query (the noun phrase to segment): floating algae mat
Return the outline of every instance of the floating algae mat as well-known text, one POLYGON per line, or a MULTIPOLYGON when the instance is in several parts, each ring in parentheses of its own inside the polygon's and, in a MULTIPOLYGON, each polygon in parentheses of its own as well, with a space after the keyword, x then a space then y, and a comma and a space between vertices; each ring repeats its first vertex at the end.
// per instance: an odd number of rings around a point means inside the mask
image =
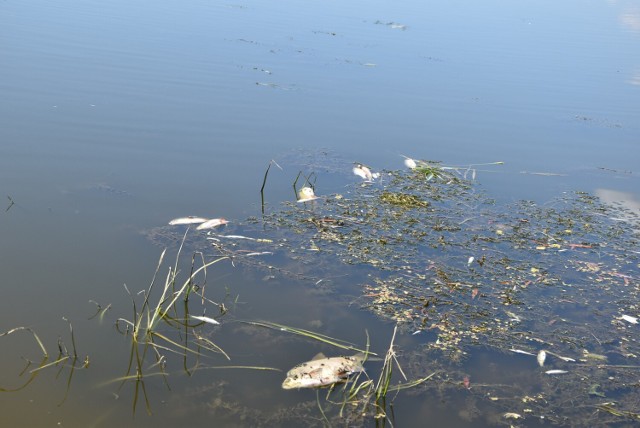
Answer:
MULTIPOLYGON (((469 389, 470 409, 481 400, 494 407, 500 416, 495 422, 516 424, 538 418, 559 424, 626 423, 640 419, 640 324, 640 221, 636 214, 602 202, 586 193, 565 194, 543 205, 528 201, 500 206, 461 173, 441 168, 436 163, 421 162, 430 167, 405 171, 385 171, 376 183, 355 184, 340 194, 327 195, 308 203, 289 202, 261 217, 240 223, 225 233, 242 232, 243 240, 213 233, 191 236, 201 249, 231 256, 251 266, 320 282, 324 278, 342 275, 355 265, 360 273, 358 304, 381 318, 398 323, 405 333, 424 336, 424 347, 406 357, 418 377, 426 371, 440 370, 439 381, 427 383, 420 388, 435 388, 441 393, 469 389), (530 371, 515 384, 474 384, 465 376, 464 363, 477 348, 504 358, 529 358, 530 371)), ((179 235, 165 227, 151 231, 154 240, 164 244, 179 235)))

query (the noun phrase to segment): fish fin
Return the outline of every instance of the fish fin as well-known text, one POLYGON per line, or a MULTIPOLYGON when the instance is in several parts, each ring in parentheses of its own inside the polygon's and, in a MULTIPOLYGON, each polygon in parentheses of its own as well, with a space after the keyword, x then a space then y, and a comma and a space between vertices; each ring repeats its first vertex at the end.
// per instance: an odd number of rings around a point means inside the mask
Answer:
POLYGON ((325 359, 327 357, 321 352, 320 352, 313 357, 311 361, 313 361, 321 359, 325 359))
POLYGON ((349 376, 354 372, 350 371, 344 370, 343 371, 339 371, 336 376, 343 380, 349 378, 349 376))
POLYGON ((318 368, 313 370, 312 370, 307 373, 309 376, 309 377, 313 378, 318 375, 322 372, 322 368, 318 368))

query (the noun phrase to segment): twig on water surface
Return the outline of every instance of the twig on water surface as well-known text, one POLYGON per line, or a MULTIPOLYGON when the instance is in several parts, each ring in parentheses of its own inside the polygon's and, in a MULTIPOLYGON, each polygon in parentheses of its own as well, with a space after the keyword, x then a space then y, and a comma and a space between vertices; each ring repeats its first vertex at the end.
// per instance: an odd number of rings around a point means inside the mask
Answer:
POLYGON ((15 203, 11 197, 7 195, 7 197, 10 202, 9 206, 6 208, 5 212, 9 211, 9 209, 11 209, 14 204, 15 206, 15 203))

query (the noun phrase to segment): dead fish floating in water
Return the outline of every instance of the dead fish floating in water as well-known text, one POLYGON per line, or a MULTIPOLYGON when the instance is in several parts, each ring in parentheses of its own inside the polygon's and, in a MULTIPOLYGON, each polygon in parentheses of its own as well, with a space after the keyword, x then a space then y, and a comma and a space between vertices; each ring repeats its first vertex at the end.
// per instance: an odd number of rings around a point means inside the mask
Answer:
POLYGON ((304 186, 298 192, 298 197, 297 202, 306 202, 314 200, 319 198, 315 195, 313 188, 304 186))
POLYGON ((174 219, 168 222, 169 225, 183 225, 198 224, 206 222, 208 219, 200 217, 194 216, 186 216, 188 217, 183 217, 174 219))
POLYGON ((206 221, 198 226, 195 230, 199 230, 210 229, 218 226, 227 224, 228 222, 226 219, 222 218, 214 218, 216 219, 211 219, 206 221))
POLYGON ((381 175, 378 173, 372 173, 370 169, 366 166, 359 163, 354 164, 356 165, 352 170, 354 174, 364 179, 365 182, 373 182, 375 178, 376 179, 381 175))
POLYGON ((300 364, 288 371, 287 376, 282 385, 282 389, 309 388, 327 386, 346 381, 350 375, 364 371, 363 363, 366 358, 365 354, 361 353, 351 356, 343 356, 327 358, 321 352, 311 360, 300 364))

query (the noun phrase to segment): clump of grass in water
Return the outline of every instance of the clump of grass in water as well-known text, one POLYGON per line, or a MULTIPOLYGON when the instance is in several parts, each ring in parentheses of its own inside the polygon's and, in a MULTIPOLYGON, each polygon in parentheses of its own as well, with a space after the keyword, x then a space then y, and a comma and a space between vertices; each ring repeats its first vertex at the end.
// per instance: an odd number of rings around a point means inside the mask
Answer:
POLYGON ((435 372, 423 378, 409 381, 397 359, 394 344, 397 331, 397 325, 394 329, 390 344, 383 361, 383 366, 377 381, 368 379, 358 384, 358 379, 362 373, 357 376, 351 384, 346 383, 340 410, 341 418, 348 403, 352 407, 351 411, 357 414, 372 414, 376 421, 376 426, 384 426, 386 421, 393 423, 393 403, 395 396, 388 401, 388 393, 397 393, 402 390, 415 387, 431 379, 437 373, 435 372), (405 382, 392 385, 392 379, 395 366, 405 382))
MULTIPOLYGON (((358 416, 369 415, 374 417, 377 425, 383 426, 386 421, 392 422, 392 409, 395 396, 389 402, 388 394, 415 387, 431 379, 437 373, 435 372, 423 378, 409 381, 402 369, 397 359, 394 344, 397 331, 396 325, 383 362, 383 366, 377 381, 368 378, 360 382, 361 375, 367 377, 366 372, 361 372, 344 383, 342 388, 337 388, 336 383, 329 387, 325 401, 330 404, 339 406, 338 418, 346 418, 345 411, 358 416), (392 380, 395 365, 405 382, 392 385, 392 380), (333 401, 331 395, 338 389, 342 394, 340 401, 333 401)), ((298 335, 346 350, 357 351, 365 355, 363 363, 372 355, 378 355, 370 351, 369 337, 367 332, 367 342, 363 350, 345 341, 307 330, 286 326, 281 324, 263 321, 243 321, 248 324, 268 328, 298 335)), ((319 411, 327 426, 331 426, 320 399, 319 388, 316 397, 319 411)))
POLYGON ((428 202, 421 199, 418 196, 405 193, 397 192, 392 192, 386 191, 381 194, 379 198, 383 202, 402 207, 409 208, 425 208, 429 206, 428 202))
POLYGON ((56 359, 48 363, 49 355, 43 343, 35 331, 28 327, 17 327, 0 334, 1 338, 18 332, 27 331, 31 334, 42 352, 42 358, 37 367, 30 370, 28 369, 35 363, 27 359, 25 368, 21 371, 20 376, 29 372, 29 377, 22 385, 12 388, 6 388, 0 387, 0 392, 16 392, 25 388, 34 381, 38 374, 49 367, 58 367, 58 377, 65 367, 70 367, 67 379, 65 393, 58 406, 62 405, 67 399, 73 377, 75 370, 79 368, 83 369, 89 367, 89 357, 86 356, 81 366, 78 366, 79 359, 72 325, 70 321, 63 317, 63 318, 69 325, 72 347, 72 353, 70 353, 61 338, 58 339, 58 347, 59 353, 56 359))
MULTIPOLYGON (((164 282, 160 296, 154 305, 151 300, 153 291, 157 283, 157 278, 165 257, 166 249, 162 252, 148 290, 141 292, 145 298, 139 310, 134 297, 125 285, 125 288, 132 299, 133 307, 133 318, 129 320, 120 317, 116 322, 117 329, 131 337, 131 349, 126 375, 113 381, 120 382, 120 389, 128 381, 133 381, 135 385, 133 403, 133 411, 135 415, 138 400, 141 393, 145 401, 147 413, 151 415, 151 409, 144 381, 147 376, 161 376, 168 388, 167 374, 165 367, 168 353, 182 355, 185 372, 190 375, 195 367, 191 369, 188 366, 188 355, 194 356, 198 359, 204 351, 223 354, 225 358, 230 359, 228 355, 217 345, 210 340, 195 334, 192 329, 205 321, 200 321, 193 325, 189 324, 189 296, 196 291, 195 280, 198 275, 204 274, 206 279, 206 269, 229 257, 219 257, 207 263, 202 257, 202 265, 196 268, 195 255, 192 259, 191 272, 181 285, 178 281, 178 264, 188 229, 178 251, 174 265, 170 267, 164 282), (180 330, 184 328, 186 333, 183 337, 184 343, 179 343, 158 330, 161 321, 180 330), (146 374, 145 362, 151 353, 155 362, 148 369, 159 368, 158 372, 146 374), (189 328, 195 335, 195 347, 189 343, 189 328), (177 303, 181 298, 184 304, 181 317, 177 303)), ((204 293, 198 293, 203 301, 214 303, 204 297, 204 293)))

